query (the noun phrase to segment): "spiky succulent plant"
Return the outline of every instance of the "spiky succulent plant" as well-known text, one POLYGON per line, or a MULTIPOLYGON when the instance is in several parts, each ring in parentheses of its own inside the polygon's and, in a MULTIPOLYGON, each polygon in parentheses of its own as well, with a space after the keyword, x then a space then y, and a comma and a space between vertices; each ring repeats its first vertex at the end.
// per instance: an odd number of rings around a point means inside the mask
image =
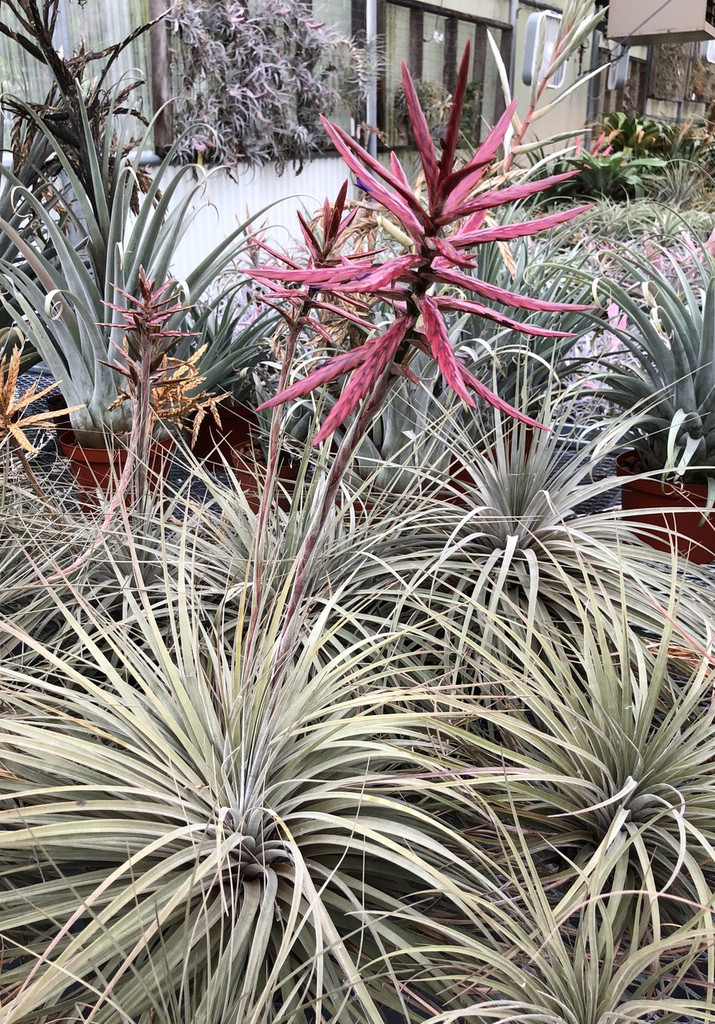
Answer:
POLYGON ((594 292, 599 301, 615 302, 626 318, 608 328, 621 340, 629 356, 629 360, 611 368, 602 387, 603 395, 620 408, 640 414, 632 432, 632 440, 644 470, 664 470, 687 482, 712 481, 715 497, 715 267, 709 262, 696 264, 698 280, 694 284, 675 260, 668 261, 666 271, 660 273, 652 263, 634 262, 629 255, 628 272, 635 276, 638 291, 614 280, 599 280, 594 285, 594 292))

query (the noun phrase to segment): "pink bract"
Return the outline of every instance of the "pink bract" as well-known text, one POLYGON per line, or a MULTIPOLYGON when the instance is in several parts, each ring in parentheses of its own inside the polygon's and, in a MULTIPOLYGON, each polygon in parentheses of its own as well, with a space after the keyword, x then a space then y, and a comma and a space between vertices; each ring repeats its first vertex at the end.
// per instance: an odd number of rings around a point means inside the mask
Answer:
MULTIPOLYGON (((514 308, 558 312, 582 310, 588 307, 543 301, 500 289, 462 271, 476 268, 474 248, 483 243, 530 236, 570 220, 590 207, 584 206, 513 224, 484 226, 489 210, 533 195, 572 175, 560 175, 534 182, 485 190, 484 185, 511 123, 516 104, 512 103, 470 160, 455 170, 460 123, 468 77, 469 47, 467 43, 460 67, 452 105, 439 160, 407 66, 402 63, 402 79, 410 122, 423 170, 427 195, 426 208, 412 189, 398 158, 391 153, 389 169, 376 160, 341 128, 323 119, 326 131, 362 190, 389 213, 412 242, 414 252, 378 261, 376 252, 329 261, 315 258, 318 241, 301 219, 301 226, 311 254, 308 267, 262 268, 250 272, 252 276, 267 283, 276 296, 278 282, 287 286, 279 295, 294 302, 333 294, 362 310, 366 296, 391 302, 396 317, 391 327, 356 349, 329 359, 307 377, 264 402, 260 409, 275 406, 303 395, 349 372, 351 376, 315 439, 316 444, 328 437, 372 391, 388 368, 406 367, 413 350, 427 351, 437 362, 446 382, 467 404, 474 405, 470 390, 514 418, 535 426, 542 426, 502 400, 470 373, 453 352, 443 311, 467 311, 529 335, 562 337, 565 332, 532 327, 463 295, 467 291, 514 308), (453 286, 460 294, 433 293, 439 287, 453 286)), ((337 230, 345 200, 344 188, 333 211, 327 201, 323 216, 324 230, 337 230)))

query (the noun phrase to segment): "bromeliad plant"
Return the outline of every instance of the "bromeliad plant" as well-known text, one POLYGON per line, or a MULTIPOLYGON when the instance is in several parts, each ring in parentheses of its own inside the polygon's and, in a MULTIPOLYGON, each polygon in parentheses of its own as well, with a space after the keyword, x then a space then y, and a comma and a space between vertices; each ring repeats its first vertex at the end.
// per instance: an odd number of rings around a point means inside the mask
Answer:
MULTIPOLYGON (((162 283, 169 278, 178 245, 199 209, 203 183, 196 180, 180 198, 179 191, 192 169, 188 167, 173 175, 170 152, 157 170, 137 211, 139 159, 119 160, 123 122, 120 109, 112 107, 119 141, 107 130, 102 146, 96 150, 87 111, 79 104, 93 181, 88 188, 44 122, 29 107, 27 112, 63 172, 66 188, 49 184, 41 191, 26 187, 20 177, 7 167, 0 167, 0 174, 8 189, 16 195, 37 228, 34 239, 14 224, 0 218, 0 227, 13 241, 24 262, 0 258, 0 299, 11 321, 27 336, 60 385, 68 405, 78 407, 70 416, 77 442, 98 448, 131 432, 131 409, 127 403, 117 403, 124 382, 112 363, 125 332, 123 295, 140 296, 139 273, 142 267, 148 278, 162 283)), ((185 275, 184 289, 192 303, 202 298, 245 245, 243 224, 185 275)), ((167 328, 184 332, 188 311, 184 307, 173 314, 167 328)), ((237 352, 234 366, 251 362, 255 349, 237 352)), ((189 340, 184 338, 174 354, 184 359, 191 355, 189 340)))
POLYGON ((201 350, 187 359, 179 359, 173 353, 187 332, 170 329, 172 320, 182 317, 188 310, 177 300, 175 280, 171 279, 159 287, 147 278, 144 268, 140 266, 138 277, 139 298, 117 289, 123 301, 122 305, 112 303, 110 308, 124 326, 125 332, 121 346, 117 346, 113 367, 126 382, 109 411, 126 403, 130 404, 132 429, 129 444, 130 456, 137 460, 137 469, 140 477, 144 476, 149 457, 151 442, 157 424, 180 426, 183 420, 192 413, 196 414, 196 430, 207 410, 214 408, 216 397, 203 389, 204 380, 196 366, 201 350))
MULTIPOLYGON (((383 404, 395 373, 415 377, 408 365, 419 351, 435 359, 448 386, 471 407, 475 404, 470 390, 513 417, 539 427, 538 423, 501 399, 473 375, 454 354, 445 315, 470 312, 527 334, 559 337, 562 331, 530 326, 484 304, 483 297, 516 308, 555 312, 573 311, 577 307, 565 302, 546 302, 494 286, 465 272, 477 270, 473 251, 483 243, 529 236, 572 219, 586 206, 512 224, 485 226, 492 210, 548 188, 552 180, 490 188, 486 182, 514 116, 515 103, 511 103, 482 146, 463 166, 457 166, 459 130, 469 72, 469 43, 460 65, 450 116, 439 158, 407 66, 402 72, 406 103, 426 182, 427 204, 413 191, 402 165, 393 153, 389 171, 339 127, 323 120, 327 133, 366 194, 385 209, 403 236, 406 252, 380 261, 373 252, 320 267, 260 268, 250 272, 255 278, 273 283, 272 294, 296 302, 296 294, 307 303, 327 294, 356 309, 363 310, 365 296, 387 303, 394 317, 388 328, 357 347, 329 358, 303 380, 295 382, 262 404, 266 408, 278 406, 349 374, 349 379, 314 439, 316 444, 329 437, 355 411, 360 408, 332 464, 300 557, 287 614, 289 620, 299 605, 304 585, 304 572, 312 556, 346 468, 375 413, 383 404), (282 291, 274 286, 277 281, 287 286, 282 291), (463 298, 465 292, 478 298, 463 298)), ((286 630, 283 657, 293 640, 286 630)))
MULTIPOLYGON (((425 1019, 424 1008, 460 1002, 459 991, 449 997, 450 948, 464 944, 452 921, 471 920, 470 895, 500 891, 501 874, 442 820, 453 794, 459 804, 460 779, 430 782, 442 763, 429 752, 434 718, 416 713, 389 688, 395 667, 392 636, 338 636, 339 594, 325 600, 275 694, 268 688, 285 596, 280 557, 269 566, 278 583, 259 611, 259 641, 243 679, 236 664, 244 652, 221 613, 211 616, 202 600, 206 573, 221 580, 224 594, 236 586, 228 563, 215 564, 215 550, 188 531, 165 523, 158 581, 137 591, 126 583, 126 558, 102 557, 126 603, 121 618, 92 592, 45 598, 61 623, 50 637, 25 634, 26 612, 0 608, 3 631, 21 651, 0 664, 3 728, 0 732, 0 850, 0 932, 6 952, 2 974, 4 1024, 41 1024, 50 1018, 91 1019, 100 1024, 211 1022, 383 1024, 388 1006, 406 1024, 425 1019), (425 805, 426 785, 435 801, 425 805)), ((237 634, 243 637, 254 594, 248 584, 238 602, 237 634)), ((135 572, 143 554, 130 538, 128 554, 135 572)))
POLYGON ((604 397, 625 410, 634 410, 641 414, 631 438, 643 470, 660 471, 686 483, 707 481, 711 506, 715 496, 715 269, 710 260, 692 262, 699 281, 693 284, 675 260, 668 260, 670 270, 660 274, 652 262, 638 261, 630 253, 621 257, 618 263, 634 277, 641 290, 640 297, 619 281, 608 279, 594 282, 594 293, 600 302, 615 302, 625 316, 625 322, 612 324, 610 330, 619 338, 631 360, 609 369, 602 391, 604 397))
POLYGON ((309 293, 329 293, 357 305, 365 294, 390 304, 395 316, 387 330, 362 345, 330 359, 306 377, 265 402, 265 408, 282 404, 350 373, 351 378, 315 438, 316 444, 328 437, 366 398, 366 419, 381 404, 394 371, 409 374, 409 363, 417 351, 425 352, 436 360, 447 383, 468 405, 474 405, 470 389, 513 417, 535 423, 487 389, 454 355, 444 314, 465 311, 530 335, 562 336, 558 330, 529 326, 492 308, 479 299, 493 300, 517 308, 554 312, 572 311, 578 307, 562 302, 546 302, 499 288, 463 271, 477 269, 473 250, 483 243, 529 236, 569 220, 581 213, 583 207, 509 225, 485 226, 491 210, 544 190, 555 183, 553 179, 488 189, 484 184, 509 128, 515 107, 513 102, 473 157, 464 166, 456 168, 459 128, 468 76, 470 45, 466 45, 440 159, 436 156, 431 135, 408 69, 403 62, 403 87, 426 183, 428 206, 415 194, 397 157, 392 153, 389 171, 339 127, 324 120, 325 129, 362 189, 398 222, 408 252, 378 263, 373 253, 327 268, 263 268, 251 272, 256 278, 286 283, 284 297, 293 298, 295 286, 302 286, 309 293), (479 298, 463 298, 458 292, 475 293, 479 298))

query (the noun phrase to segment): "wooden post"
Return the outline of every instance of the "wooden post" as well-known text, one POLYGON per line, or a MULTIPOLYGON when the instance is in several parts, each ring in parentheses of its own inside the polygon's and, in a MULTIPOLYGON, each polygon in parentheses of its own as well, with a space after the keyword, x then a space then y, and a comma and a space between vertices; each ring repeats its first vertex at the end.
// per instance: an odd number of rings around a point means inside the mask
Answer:
MULTIPOLYGON (((152 109, 154 114, 161 110, 154 122, 154 148, 156 153, 163 156, 174 141, 173 126, 173 112, 171 106, 164 106, 172 98, 167 29, 165 18, 150 27, 150 58, 151 68, 150 77, 152 109)), ((167 0, 148 0, 150 21, 156 19, 169 10, 167 0)))
POLYGON ((423 44, 424 22, 424 11, 411 8, 409 12, 410 20, 410 30, 409 53, 408 64, 412 77, 417 80, 422 79, 423 69, 423 44))

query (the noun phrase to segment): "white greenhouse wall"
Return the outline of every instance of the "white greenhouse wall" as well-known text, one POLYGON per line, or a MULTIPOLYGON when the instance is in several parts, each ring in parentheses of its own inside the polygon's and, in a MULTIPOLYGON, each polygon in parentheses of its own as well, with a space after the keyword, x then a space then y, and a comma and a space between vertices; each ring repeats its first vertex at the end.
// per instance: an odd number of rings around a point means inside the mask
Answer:
MULTIPOLYGON (((302 210, 311 218, 327 196, 332 202, 344 181, 349 176, 342 161, 336 157, 324 157, 305 164, 301 173, 297 175, 289 166, 279 178, 271 166, 239 170, 234 179, 221 169, 211 169, 207 175, 205 192, 199 212, 187 231, 178 249, 174 272, 179 279, 185 277, 191 269, 239 224, 269 206, 252 226, 255 231, 262 232, 273 245, 283 250, 290 250, 301 236, 295 211, 302 210)), ((188 191, 194 183, 189 176, 186 184, 179 188, 188 191)))

